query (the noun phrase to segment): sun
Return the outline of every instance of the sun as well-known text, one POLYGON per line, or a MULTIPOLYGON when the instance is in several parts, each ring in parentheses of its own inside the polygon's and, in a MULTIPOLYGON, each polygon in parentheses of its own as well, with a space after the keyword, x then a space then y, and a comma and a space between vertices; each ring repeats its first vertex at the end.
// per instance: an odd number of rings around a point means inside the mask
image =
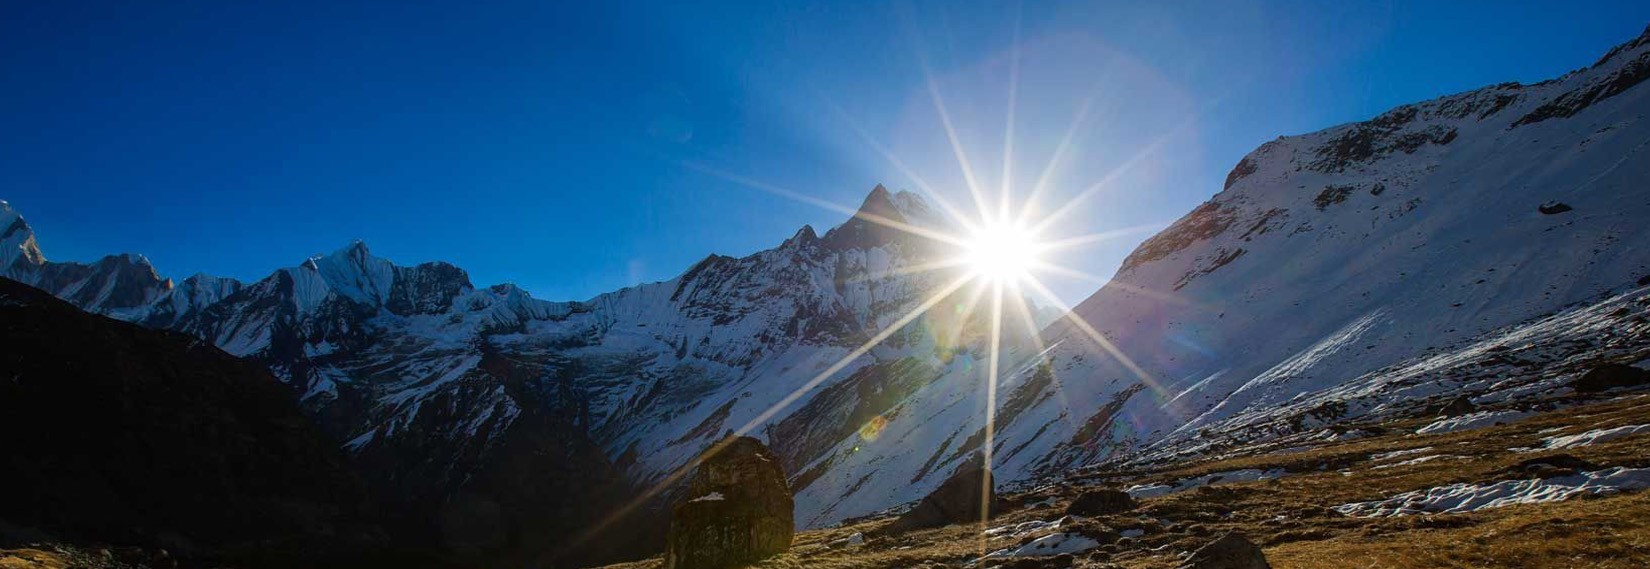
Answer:
POLYGON ((1030 274, 1032 268, 1038 264, 1038 256, 1044 248, 1030 228, 1014 223, 992 223, 977 228, 963 241, 961 263, 980 277, 1000 283, 1013 283, 1030 274))

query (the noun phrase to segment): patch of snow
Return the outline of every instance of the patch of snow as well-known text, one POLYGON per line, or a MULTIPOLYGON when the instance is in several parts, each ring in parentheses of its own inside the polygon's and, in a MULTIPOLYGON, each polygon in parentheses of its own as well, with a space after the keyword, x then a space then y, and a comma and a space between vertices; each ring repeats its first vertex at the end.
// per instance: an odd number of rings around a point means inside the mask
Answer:
POLYGON ((1488 484, 1460 483, 1403 493, 1384 500, 1344 504, 1333 509, 1350 516, 1377 517, 1439 513, 1462 513, 1512 505, 1560 501, 1582 494, 1607 495, 1650 487, 1650 468, 1633 468, 1618 467, 1546 479, 1506 480, 1488 484))
POLYGON ((1394 451, 1374 454, 1370 456, 1370 460, 1377 462, 1410 455, 1419 454, 1432 450, 1434 447, 1429 446, 1418 448, 1394 451))
POLYGON ((711 493, 689 500, 689 502, 697 502, 720 501, 725 500, 725 496, 719 492, 711 492, 711 493))
POLYGON ((1607 429, 1596 429, 1575 435, 1544 438, 1542 449, 1566 449, 1592 445, 1650 431, 1650 424, 1642 424, 1640 425, 1630 425, 1607 429))
POLYGON ((1137 528, 1126 529, 1119 532, 1119 535, 1126 538, 1137 538, 1142 536, 1145 534, 1145 530, 1137 528))
POLYGON ((988 553, 984 558, 1020 557, 1033 556, 1050 556, 1068 553, 1075 554, 1097 547, 1101 544, 1097 540, 1075 533, 1057 533, 1042 537, 1017 547, 1008 548, 988 553))
POLYGON ((1071 519, 1070 515, 1051 521, 1039 520, 1030 521, 987 529, 984 533, 990 537, 1018 538, 1036 532, 1057 529, 1065 522, 1071 519))
POLYGON ((1052 496, 1039 500, 1025 504, 1025 508, 1030 509, 1045 507, 1051 507, 1056 503, 1056 498, 1052 496))
POLYGON ((1461 458, 1454 455, 1427 455, 1407 460, 1386 464, 1379 465, 1372 467, 1375 469, 1383 469, 1413 465, 1427 462, 1438 459, 1451 458, 1461 458))
POLYGON ((1281 469, 1246 469, 1242 470, 1219 472, 1180 480, 1167 484, 1148 484, 1132 486, 1124 490, 1132 497, 1139 498, 1159 496, 1195 488, 1201 486, 1275 479, 1283 476, 1288 473, 1281 469))
POLYGON ((1500 411, 1483 411, 1439 420, 1417 429, 1415 434, 1443 434, 1475 429, 1516 422, 1535 414, 1527 411, 1507 410, 1500 411))

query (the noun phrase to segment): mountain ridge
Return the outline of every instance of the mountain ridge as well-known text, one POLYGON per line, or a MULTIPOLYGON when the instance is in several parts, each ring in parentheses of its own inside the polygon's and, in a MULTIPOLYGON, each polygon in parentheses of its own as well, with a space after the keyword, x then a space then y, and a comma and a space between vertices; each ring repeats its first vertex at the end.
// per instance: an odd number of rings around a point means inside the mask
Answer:
MULTIPOLYGON (((194 277, 175 287, 149 270, 124 277, 46 280, 84 307, 209 339, 229 352, 258 359, 301 395, 307 411, 352 454, 376 456, 380 473, 394 472, 430 455, 440 463, 404 492, 420 495, 484 495, 454 520, 480 516, 497 523, 516 514, 485 514, 521 487, 466 487, 476 473, 496 473, 521 451, 502 452, 501 437, 526 417, 541 428, 525 438, 563 437, 591 470, 618 472, 637 489, 659 482, 727 431, 749 426, 775 450, 792 478, 799 526, 817 527, 918 499, 972 453, 991 444, 999 481, 1025 482, 1081 468, 1211 451, 1238 436, 1315 436, 1330 420, 1405 412, 1444 392, 1509 401, 1563 383, 1558 375, 1524 374, 1500 384, 1444 374, 1423 381, 1389 369, 1435 350, 1460 349, 1509 330, 1523 330, 1532 349, 1575 335, 1540 319, 1625 294, 1650 268, 1640 251, 1650 237, 1631 222, 1650 207, 1638 195, 1650 160, 1633 161, 1649 144, 1649 29, 1586 68, 1533 85, 1505 83, 1394 108, 1370 119, 1266 142, 1238 161, 1215 196, 1134 250, 1111 281, 1073 309, 1084 323, 1059 322, 1044 329, 1041 340, 1009 342, 996 433, 984 433, 980 344, 965 316, 932 314, 908 323, 856 360, 835 365, 944 285, 948 274, 903 274, 942 253, 926 240, 870 221, 941 222, 914 194, 875 187, 854 217, 821 235, 806 225, 776 247, 741 257, 710 255, 676 277, 569 302, 538 300, 510 284, 476 289, 461 268, 440 262, 403 267, 375 257, 360 242, 251 283, 194 277)), ((41 280, 46 260, 19 216, 5 233, 6 271, 41 280)), ((510 546, 453 534, 433 533, 481 549, 510 546)))

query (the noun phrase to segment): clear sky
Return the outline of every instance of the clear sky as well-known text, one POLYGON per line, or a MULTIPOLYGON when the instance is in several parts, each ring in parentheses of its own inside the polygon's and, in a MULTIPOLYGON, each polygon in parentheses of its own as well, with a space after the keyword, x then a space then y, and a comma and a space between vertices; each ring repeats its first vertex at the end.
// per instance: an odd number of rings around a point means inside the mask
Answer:
MULTIPOLYGON (((467 269, 478 286, 511 280, 545 299, 581 299, 638 282, 668 279, 709 253, 741 255, 776 245, 806 223, 822 230, 843 221, 845 214, 750 187, 749 181, 853 208, 875 184, 917 190, 907 170, 956 203, 969 203, 965 180, 935 106, 937 92, 980 186, 1001 187, 1005 141, 1013 140, 1008 179, 1019 193, 1033 185, 1071 124, 1072 143, 1043 200, 1054 205, 1115 172, 1119 173, 1057 224, 1056 237, 1168 223, 1214 193, 1232 164, 1264 140, 1373 116, 1396 105, 1506 81, 1536 82, 1588 64, 1650 23, 1650 1, 1612 2, 757 2, 694 6, 684 2, 358 3, 348 2, 7 2, 0 6, 0 195, 29 218, 49 259, 86 261, 112 252, 143 252, 169 277, 202 272, 254 279, 359 238, 398 264, 444 259, 467 269)), ((1057 261, 1104 278, 1147 233, 1138 232, 1061 255, 1057 261)), ((1069 303, 1082 299, 1100 283, 1045 278, 1069 303)))

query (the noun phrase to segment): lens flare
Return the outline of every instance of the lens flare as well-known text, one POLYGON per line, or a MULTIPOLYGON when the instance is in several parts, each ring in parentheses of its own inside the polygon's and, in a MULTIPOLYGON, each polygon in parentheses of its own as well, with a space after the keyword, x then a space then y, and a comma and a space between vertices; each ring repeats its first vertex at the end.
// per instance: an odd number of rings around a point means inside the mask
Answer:
POLYGON ((860 438, 868 442, 874 442, 880 435, 887 426, 888 422, 885 417, 879 415, 874 417, 869 421, 862 425, 858 431, 860 438))

